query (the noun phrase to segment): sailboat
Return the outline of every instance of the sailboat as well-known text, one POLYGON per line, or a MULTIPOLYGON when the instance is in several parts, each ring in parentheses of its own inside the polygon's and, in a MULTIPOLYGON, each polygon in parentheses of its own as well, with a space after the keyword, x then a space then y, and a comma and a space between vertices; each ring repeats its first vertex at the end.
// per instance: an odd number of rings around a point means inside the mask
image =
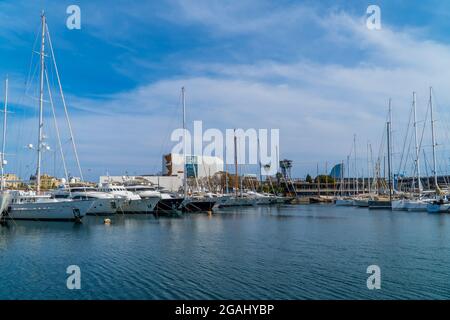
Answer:
POLYGON ((430 87, 430 97, 429 102, 430 108, 432 139, 432 146, 433 166, 433 170, 434 186, 436 191, 436 195, 435 200, 427 204, 427 213, 446 213, 450 212, 450 202, 445 194, 440 188, 438 184, 437 174, 436 153, 435 149, 436 145, 434 127, 433 110, 432 87, 430 87))
MULTIPOLYGON (((238 170, 237 151, 237 138, 235 134, 234 139, 234 146, 235 172, 234 185, 234 189, 235 195, 227 195, 224 199, 226 200, 219 204, 219 207, 235 207, 252 206, 258 204, 258 200, 259 199, 264 199, 267 197, 262 198, 255 193, 251 192, 244 192, 242 186, 242 181, 240 181, 238 170)), ((262 200, 259 200, 261 203, 262 204, 262 200)))
MULTIPOLYGON (((67 110, 52 45, 44 12, 42 12, 41 18, 42 28, 40 52, 40 85, 39 108, 39 128, 38 133, 37 156, 36 179, 35 181, 36 191, 30 191, 10 190, 8 193, 2 192, 0 204, 4 202, 4 198, 7 193, 8 205, 3 214, 7 219, 20 220, 37 220, 60 221, 81 221, 93 204, 93 200, 56 199, 49 194, 41 194, 41 170, 42 150, 44 146, 43 139, 43 120, 44 98, 44 80, 46 81, 48 89, 49 99, 53 107, 53 102, 45 65, 45 40, 48 39, 48 41, 64 108, 66 112, 66 117, 69 125, 69 129, 77 163, 81 173, 81 169, 79 163, 72 131, 68 117, 67 110)), ((6 125, 4 125, 4 144, 5 142, 5 135, 6 125)), ((4 150, 3 148, 2 159, 3 161, 4 150)), ((59 141, 59 134, 56 126, 58 137, 59 141)))
POLYGON ((10 200, 10 194, 8 190, 5 190, 4 169, 6 162, 4 158, 5 157, 6 131, 7 114, 8 98, 8 76, 5 81, 5 94, 4 107, 3 114, 4 112, 3 123, 3 134, 2 149, 0 157, 1 178, 0 185, 0 223, 3 224, 5 223, 5 217, 4 212, 6 211, 8 204, 10 200))
POLYGON ((388 118, 386 124, 386 133, 387 149, 388 171, 388 180, 389 198, 379 198, 373 199, 368 201, 368 206, 370 210, 377 209, 392 209, 392 189, 391 162, 391 125, 392 121, 391 116, 391 99, 389 99, 389 107, 388 118))
MULTIPOLYGON (((427 211, 427 206, 431 203, 432 199, 423 197, 423 189, 421 181, 420 166, 420 149, 418 141, 417 125, 416 112, 416 94, 417 93, 413 92, 413 99, 412 108, 414 132, 415 152, 414 166, 415 170, 415 179, 413 182, 412 189, 416 188, 415 187, 415 180, 417 180, 419 195, 419 197, 415 199, 398 199, 392 201, 392 210, 397 211, 401 210, 406 211, 427 211)), ((432 120, 432 127, 433 125, 433 118, 432 120)))
MULTIPOLYGON (((416 109, 416 94, 417 93, 413 92, 413 102, 412 104, 414 133, 415 147, 415 153, 416 157, 415 162, 415 173, 417 173, 416 177, 418 181, 419 185, 419 191, 421 191, 420 174, 420 169, 418 165, 419 163, 419 150, 417 136, 417 132, 416 109)), ((418 205, 417 200, 413 199, 397 199, 392 201, 392 211, 406 211, 409 207, 413 208, 414 206, 418 205)), ((426 209, 426 203, 425 205, 425 211, 426 209)), ((406 136, 405 142, 407 138, 406 136)), ((409 123, 408 128, 409 130, 409 123)))
MULTIPOLYGON (((344 169, 342 169, 341 172, 341 192, 340 196, 335 199, 334 204, 337 206, 353 206, 353 199, 349 194, 345 195, 344 196, 343 191, 345 188, 345 184, 344 169)), ((347 180, 348 186, 346 186, 350 189, 350 160, 350 155, 348 155, 347 158, 347 180)), ((342 168, 344 168, 344 164, 342 162, 342 168)))
MULTIPOLYGON (((180 205, 180 209, 184 212, 212 212, 213 209, 218 199, 210 195, 206 195, 199 192, 199 193, 188 196, 187 180, 186 141, 186 137, 183 137, 183 141, 184 145, 183 150, 183 187, 184 199, 180 205)), ((183 131, 185 136, 186 105, 185 102, 185 89, 186 88, 182 87, 182 97, 183 119, 183 131)))

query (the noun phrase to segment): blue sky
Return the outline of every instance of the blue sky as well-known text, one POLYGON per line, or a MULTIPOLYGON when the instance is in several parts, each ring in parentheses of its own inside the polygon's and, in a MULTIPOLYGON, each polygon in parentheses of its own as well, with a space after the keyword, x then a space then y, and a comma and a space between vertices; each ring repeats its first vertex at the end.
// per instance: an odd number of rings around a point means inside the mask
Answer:
MULTIPOLYGON (((29 1, 0 1, 0 77, 9 74, 11 86, 10 95, 12 113, 8 133, 8 171, 16 172, 25 177, 33 172, 34 154, 23 147, 29 143, 35 143, 36 103, 24 93, 33 45, 40 23, 40 10, 45 9, 85 175, 93 181, 99 174, 154 173, 161 169, 161 153, 170 151, 169 133, 180 125, 181 117, 179 101, 180 87, 185 85, 187 92, 188 122, 203 120, 205 128, 280 128, 281 157, 294 159, 294 174, 299 177, 315 172, 316 162, 320 163, 321 170, 345 159, 350 151, 353 135, 357 134, 361 161, 365 157, 367 142, 371 142, 376 154, 380 143, 389 96, 393 98, 394 120, 398 123, 394 132, 399 146, 408 116, 412 91, 417 91, 419 116, 424 117, 428 86, 433 85, 439 107, 443 112, 450 102, 446 70, 450 70, 450 33, 449 4, 443 1, 276 1, 254 0, 230 1, 29 1), (367 30, 365 23, 366 9, 369 4, 379 4, 383 21, 381 30, 367 30), (66 29, 66 7, 75 3, 81 7, 81 30, 66 29)), ((53 166, 53 154, 45 155, 47 172, 63 174, 60 165, 53 166)), ((73 164, 68 171, 75 172, 73 164)), ((54 133, 49 125, 48 134, 54 133)))

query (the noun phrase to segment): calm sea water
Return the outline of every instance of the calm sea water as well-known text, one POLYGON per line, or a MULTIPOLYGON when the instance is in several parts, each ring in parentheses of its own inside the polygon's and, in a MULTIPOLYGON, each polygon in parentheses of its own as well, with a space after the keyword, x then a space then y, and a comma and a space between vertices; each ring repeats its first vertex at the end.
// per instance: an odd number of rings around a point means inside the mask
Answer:
POLYGON ((17 222, 8 228, 0 227, 0 299, 393 299, 450 299, 450 215, 432 215, 425 213, 394 212, 318 205, 300 206, 280 206, 222 210, 211 216, 204 214, 193 214, 178 218, 154 218, 150 216, 114 216, 112 226, 103 225, 103 218, 87 217, 82 225, 67 223, 17 222), (81 269, 81 290, 68 290, 66 286, 66 267, 77 264, 81 269), (381 290, 368 290, 366 268, 373 263, 381 267, 381 290))

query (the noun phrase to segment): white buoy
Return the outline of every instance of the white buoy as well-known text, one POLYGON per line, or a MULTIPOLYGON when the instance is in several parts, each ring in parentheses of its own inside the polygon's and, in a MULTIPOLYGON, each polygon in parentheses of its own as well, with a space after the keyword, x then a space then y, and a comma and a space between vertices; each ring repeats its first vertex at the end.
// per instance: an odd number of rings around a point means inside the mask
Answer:
POLYGON ((106 225, 110 225, 111 223, 111 219, 107 218, 104 219, 104 224, 106 225))

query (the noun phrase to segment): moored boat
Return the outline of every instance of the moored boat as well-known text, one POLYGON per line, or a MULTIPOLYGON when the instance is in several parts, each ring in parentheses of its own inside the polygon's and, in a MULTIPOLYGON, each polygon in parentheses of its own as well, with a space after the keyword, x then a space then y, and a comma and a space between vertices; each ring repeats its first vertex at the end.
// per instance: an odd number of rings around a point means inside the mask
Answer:
POLYGON ((448 198, 442 198, 438 199, 427 204, 426 211, 429 213, 450 213, 450 202, 446 199, 448 198))
POLYGON ((97 188, 98 191, 109 193, 122 200, 121 204, 118 210, 118 213, 131 214, 142 214, 153 213, 156 206, 160 198, 155 197, 147 198, 142 199, 139 195, 127 190, 123 185, 108 183, 104 183, 97 188))
POLYGON ((188 212, 186 213, 195 212, 212 212, 213 210, 214 205, 216 204, 216 200, 214 198, 202 197, 191 197, 183 200, 180 207, 183 212, 188 212))
POLYGON ((352 206, 353 204, 353 200, 349 198, 337 198, 334 203, 335 203, 336 206, 352 206))
POLYGON ((372 210, 381 209, 392 209, 391 201, 387 200, 369 200, 368 203, 368 208, 372 210))
MULTIPOLYGON (((41 184, 42 154, 43 150, 49 148, 44 141, 44 103, 45 85, 47 86, 48 92, 48 97, 54 115, 54 105, 47 71, 53 69, 55 72, 60 95, 66 114, 66 119, 69 126, 70 137, 80 173, 82 175, 74 138, 69 119, 61 83, 51 41, 45 14, 41 14, 41 38, 39 51, 40 61, 39 74, 39 93, 39 107, 37 153, 37 159, 34 186, 35 191, 29 191, 9 190, 8 195, 7 207, 3 214, 6 219, 23 220, 69 221, 81 221, 93 204, 92 200, 81 199, 77 200, 73 199, 58 199, 52 198, 50 194, 45 194, 41 192, 41 184), (50 52, 46 55, 45 48, 45 42, 48 41, 50 52), (53 65, 47 67, 45 57, 49 57, 53 65)), ((3 191, 3 166, 4 144, 2 150, 2 197, 7 194, 3 191)), ((6 99, 5 101, 5 110, 3 142, 5 142, 6 118, 6 99)), ((60 148, 62 153, 61 142, 58 129, 57 131, 57 136, 60 148)), ((64 157, 62 156, 65 169, 66 167, 64 157)), ((37 53, 33 49, 33 54, 37 53)))
POLYGON ((358 198, 353 200, 352 205, 358 207, 367 207, 365 208, 369 207, 369 199, 358 198))
POLYGON ((124 185, 127 190, 132 192, 138 195, 143 199, 152 199, 157 202, 153 211, 160 213, 176 213, 179 207, 183 200, 183 198, 174 196, 172 194, 164 192, 149 184, 139 183, 131 181, 126 183, 124 185))
POLYGON ((4 215, 6 219, 21 220, 52 221, 80 221, 86 214, 94 202, 91 200, 54 199, 49 195, 37 195, 33 192, 15 191, 10 191, 11 199, 4 215))
POLYGON ((121 200, 108 193, 96 191, 93 187, 82 186, 78 187, 63 186, 51 192, 54 199, 60 199, 85 200, 91 200, 94 202, 88 211, 86 215, 112 215, 116 213, 122 202, 121 200))

